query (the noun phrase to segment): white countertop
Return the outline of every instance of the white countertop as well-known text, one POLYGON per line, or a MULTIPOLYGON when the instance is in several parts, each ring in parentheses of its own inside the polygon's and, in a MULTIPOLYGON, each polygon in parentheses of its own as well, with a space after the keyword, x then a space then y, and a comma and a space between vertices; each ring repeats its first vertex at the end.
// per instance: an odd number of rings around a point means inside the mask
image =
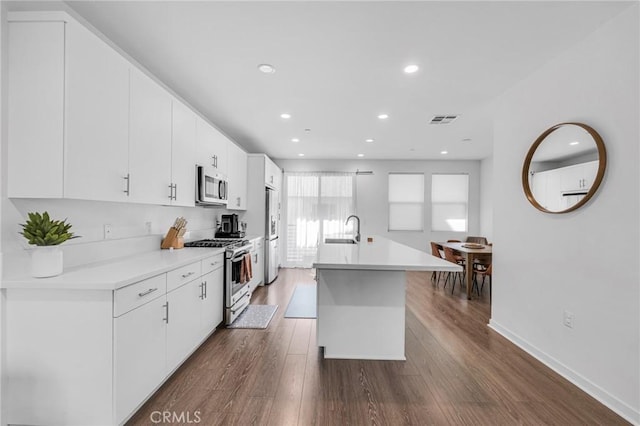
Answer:
POLYGON ((0 288, 45 289, 109 290, 114 290, 203 259, 212 256, 224 253, 224 248, 185 248, 170 250, 157 250, 123 258, 67 269, 59 276, 47 278, 32 278, 27 271, 20 275, 3 277, 0 288))
POLYGON ((379 236, 373 236, 373 242, 369 243, 366 236, 362 236, 362 241, 357 244, 327 244, 323 243, 319 245, 316 261, 312 266, 321 269, 350 269, 373 270, 440 271, 463 271, 460 266, 433 256, 426 252, 421 251, 379 236))

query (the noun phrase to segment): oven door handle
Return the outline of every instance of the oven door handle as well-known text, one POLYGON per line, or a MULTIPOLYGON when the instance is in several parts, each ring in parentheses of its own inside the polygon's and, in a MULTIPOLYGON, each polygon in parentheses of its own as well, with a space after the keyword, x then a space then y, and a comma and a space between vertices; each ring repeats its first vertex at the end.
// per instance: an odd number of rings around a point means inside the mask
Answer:
POLYGON ((230 258, 231 262, 235 262, 241 260, 245 255, 249 253, 248 249, 247 251, 243 251, 238 253, 235 253, 231 259, 230 258))

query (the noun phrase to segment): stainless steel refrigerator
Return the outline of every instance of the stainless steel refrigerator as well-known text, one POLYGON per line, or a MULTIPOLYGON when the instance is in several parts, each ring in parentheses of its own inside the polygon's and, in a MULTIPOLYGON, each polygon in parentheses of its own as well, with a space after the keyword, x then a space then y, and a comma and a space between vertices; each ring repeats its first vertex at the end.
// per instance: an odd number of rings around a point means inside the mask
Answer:
POLYGON ((279 257, 278 241, 279 209, 278 191, 266 188, 266 218, 265 241, 265 283, 271 283, 278 277, 279 257))

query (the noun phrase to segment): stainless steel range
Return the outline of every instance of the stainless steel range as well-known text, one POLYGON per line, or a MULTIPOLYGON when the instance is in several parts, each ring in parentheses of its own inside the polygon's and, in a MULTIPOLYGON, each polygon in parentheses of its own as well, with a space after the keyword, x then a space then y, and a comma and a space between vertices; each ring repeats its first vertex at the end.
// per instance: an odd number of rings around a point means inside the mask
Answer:
POLYGON ((250 286, 248 281, 243 277, 247 275, 241 273, 246 256, 248 256, 252 247, 248 240, 236 239, 217 238, 215 239, 207 239, 194 241, 185 243, 185 247, 221 248, 225 248, 225 264, 224 269, 225 283, 224 287, 225 313, 225 324, 229 325, 238 317, 249 304, 250 300, 250 286))

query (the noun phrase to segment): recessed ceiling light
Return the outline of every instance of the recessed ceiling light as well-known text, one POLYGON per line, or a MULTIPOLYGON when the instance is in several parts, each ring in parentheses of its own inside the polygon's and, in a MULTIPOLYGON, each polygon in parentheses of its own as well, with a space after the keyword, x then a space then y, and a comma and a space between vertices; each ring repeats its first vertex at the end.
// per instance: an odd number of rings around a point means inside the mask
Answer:
POLYGON ((379 117, 377 118, 382 119, 387 119, 389 117, 388 114, 381 114, 377 116, 379 117))
POLYGON ((299 153, 298 156, 300 157, 304 157, 305 154, 303 153, 299 153))
POLYGON ((292 138, 291 141, 292 142, 296 143, 300 141, 300 139, 296 138, 292 138))
POLYGON ((579 141, 572 141, 574 142, 570 142, 569 146, 570 145, 574 146, 579 144, 579 141))
POLYGON ((291 114, 287 113, 283 113, 279 116, 284 119, 288 119, 291 118, 291 114))
POLYGON ((374 139, 368 138, 370 139, 366 139, 365 142, 370 143, 374 142, 374 139))
POLYGON ((440 154, 444 155, 448 154, 448 151, 444 150, 445 151, 441 151, 440 154))
POLYGON ((361 154, 357 154, 358 157, 364 157, 364 154, 360 153, 361 154))
POLYGON ((408 74, 411 74, 416 72, 420 69, 419 68, 417 65, 413 64, 409 65, 408 65, 404 68, 404 72, 408 74))
POLYGON ((268 64, 259 64, 258 67, 258 69, 262 72, 266 74, 271 74, 275 73, 275 69, 272 65, 268 64))

